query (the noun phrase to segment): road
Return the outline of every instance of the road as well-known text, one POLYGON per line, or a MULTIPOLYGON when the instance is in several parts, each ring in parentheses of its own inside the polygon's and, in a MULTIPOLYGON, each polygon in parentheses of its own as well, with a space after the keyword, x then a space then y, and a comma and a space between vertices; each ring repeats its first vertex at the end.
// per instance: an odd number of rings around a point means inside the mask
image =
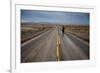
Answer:
POLYGON ((41 62, 54 61, 75 60, 84 60, 89 59, 89 43, 85 41, 70 33, 66 32, 65 32, 63 36, 62 32, 61 29, 60 29, 56 27, 51 29, 50 29, 39 35, 38 36, 31 39, 21 44, 21 61, 22 63, 31 62, 41 62), (59 42, 57 46, 58 38, 56 37, 59 37, 59 42))

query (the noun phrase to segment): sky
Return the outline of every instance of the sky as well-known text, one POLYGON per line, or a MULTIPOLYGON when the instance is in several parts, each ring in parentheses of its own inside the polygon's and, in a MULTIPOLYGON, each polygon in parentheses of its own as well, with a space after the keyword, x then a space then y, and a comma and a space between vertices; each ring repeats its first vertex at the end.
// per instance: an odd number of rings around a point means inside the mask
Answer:
POLYGON ((61 24, 78 24, 85 25, 89 25, 89 13, 84 13, 80 12, 82 13, 78 12, 68 12, 54 11, 47 11, 33 10, 21 10, 21 22, 26 22, 41 23, 46 23, 61 24))

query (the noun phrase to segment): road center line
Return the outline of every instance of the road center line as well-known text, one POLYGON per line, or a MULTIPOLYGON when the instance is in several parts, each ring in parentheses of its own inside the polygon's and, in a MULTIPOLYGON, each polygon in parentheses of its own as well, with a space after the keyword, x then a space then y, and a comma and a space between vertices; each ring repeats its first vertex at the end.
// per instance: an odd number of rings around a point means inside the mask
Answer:
POLYGON ((56 34, 57 38, 57 42, 56 51, 57 61, 60 61, 60 41, 59 32, 57 30, 57 36, 56 34))

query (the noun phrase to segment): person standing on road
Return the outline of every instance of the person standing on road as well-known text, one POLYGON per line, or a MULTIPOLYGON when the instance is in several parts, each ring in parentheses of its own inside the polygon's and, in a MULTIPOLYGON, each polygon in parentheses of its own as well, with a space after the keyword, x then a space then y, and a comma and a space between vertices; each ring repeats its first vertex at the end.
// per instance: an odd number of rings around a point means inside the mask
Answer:
POLYGON ((64 26, 62 26, 62 33, 64 36, 64 26))

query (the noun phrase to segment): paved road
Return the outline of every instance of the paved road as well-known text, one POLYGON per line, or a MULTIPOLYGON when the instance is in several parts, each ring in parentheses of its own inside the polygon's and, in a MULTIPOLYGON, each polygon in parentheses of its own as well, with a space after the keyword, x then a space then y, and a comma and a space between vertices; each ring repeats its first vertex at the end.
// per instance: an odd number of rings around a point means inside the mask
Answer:
POLYGON ((61 53, 61 60, 76 60, 89 59, 89 44, 81 39, 75 36, 70 33, 66 32, 65 33, 63 36, 61 31, 60 31, 61 45, 61 51, 60 49, 61 53))
POLYGON ((59 57, 61 61, 68 60, 80 60, 89 59, 89 43, 86 42, 72 34, 67 32, 66 31, 64 35, 63 35, 61 30, 57 28, 53 28, 49 30, 44 33, 41 34, 36 37, 33 38, 21 44, 21 61, 22 63, 27 62, 38 62, 53 61, 57 61, 57 54, 58 51, 59 52, 59 56, 59 57), (57 36, 59 36, 60 40, 60 42, 59 51, 56 50, 58 49, 57 48, 57 36))

